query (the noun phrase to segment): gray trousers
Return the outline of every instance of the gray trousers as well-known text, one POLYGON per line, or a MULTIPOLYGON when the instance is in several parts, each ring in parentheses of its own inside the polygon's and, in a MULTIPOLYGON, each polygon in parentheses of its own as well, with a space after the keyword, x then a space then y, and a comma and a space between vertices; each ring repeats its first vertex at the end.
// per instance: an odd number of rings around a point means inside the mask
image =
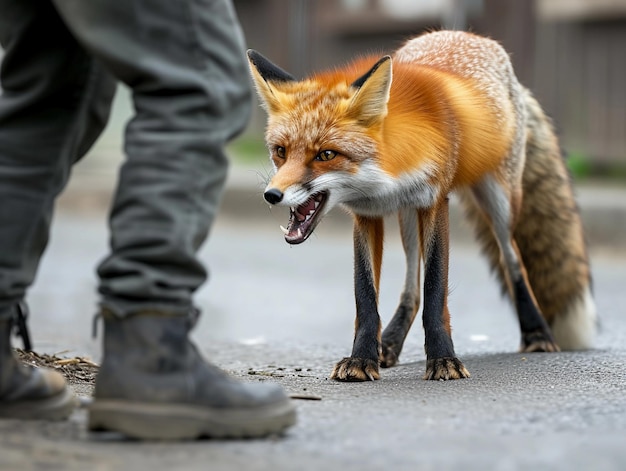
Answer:
POLYGON ((229 0, 0 0, 0 43, 5 52, 0 71, 2 90, 0 97, 0 317, 12 310, 11 306, 23 300, 34 279, 41 256, 46 246, 55 199, 66 184, 73 165, 87 152, 107 123, 117 79, 131 87, 135 114, 126 129, 124 144, 126 159, 122 167, 110 215, 110 254, 98 267, 101 303, 120 317, 136 311, 152 309, 184 314, 193 307, 192 294, 206 279, 207 271, 196 255, 212 224, 228 168, 222 146, 245 127, 250 113, 250 91, 241 30, 229 0))

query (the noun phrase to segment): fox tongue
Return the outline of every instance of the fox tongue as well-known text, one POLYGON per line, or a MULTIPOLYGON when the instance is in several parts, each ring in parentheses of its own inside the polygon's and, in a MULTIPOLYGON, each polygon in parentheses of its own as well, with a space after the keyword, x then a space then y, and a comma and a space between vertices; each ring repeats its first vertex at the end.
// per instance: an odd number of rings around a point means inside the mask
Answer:
POLYGON ((304 242, 313 231, 317 223, 317 213, 323 204, 326 196, 324 193, 318 193, 312 197, 303 204, 295 208, 291 208, 289 222, 286 229, 281 227, 285 235, 285 240, 291 244, 298 244, 304 242))
POLYGON ((306 204, 301 207, 293 208, 290 211, 289 221, 286 230, 284 230, 286 241, 292 244, 296 244, 302 242, 306 239, 308 227, 307 212, 303 214, 306 209, 302 209, 308 205, 306 204))
POLYGON ((316 199, 309 199, 306 203, 298 207, 291 214, 291 218, 296 217, 298 222, 303 222, 309 214, 313 214, 316 209, 316 199))

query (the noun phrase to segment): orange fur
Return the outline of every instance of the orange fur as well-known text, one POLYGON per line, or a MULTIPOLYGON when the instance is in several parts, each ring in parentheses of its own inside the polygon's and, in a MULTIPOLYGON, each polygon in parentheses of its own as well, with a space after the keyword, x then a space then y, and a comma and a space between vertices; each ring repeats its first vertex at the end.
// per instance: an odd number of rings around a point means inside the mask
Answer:
MULTIPOLYGON (((394 64, 393 77, 387 112, 382 130, 376 128, 363 130, 367 135, 379 144, 378 162, 381 168, 393 177, 408 172, 426 163, 432 163, 449 175, 453 172, 452 188, 471 184, 487 173, 491 172, 501 164, 511 143, 514 125, 510 118, 503 129, 489 110, 491 106, 486 96, 472 87, 472 80, 434 67, 400 62, 394 64), (450 169, 451 147, 455 142, 459 142, 459 162, 450 169)), ((377 62, 375 56, 359 59, 341 68, 315 75, 311 79, 278 87, 285 95, 281 102, 285 110, 298 110, 299 115, 316 109, 319 118, 320 102, 330 94, 343 97, 342 105, 325 112, 339 120, 339 126, 350 124, 340 121, 350 95, 349 85, 377 62), (303 95, 307 95, 315 89, 314 98, 303 110, 298 104, 303 95)), ((332 141, 312 147, 333 145, 332 141)))

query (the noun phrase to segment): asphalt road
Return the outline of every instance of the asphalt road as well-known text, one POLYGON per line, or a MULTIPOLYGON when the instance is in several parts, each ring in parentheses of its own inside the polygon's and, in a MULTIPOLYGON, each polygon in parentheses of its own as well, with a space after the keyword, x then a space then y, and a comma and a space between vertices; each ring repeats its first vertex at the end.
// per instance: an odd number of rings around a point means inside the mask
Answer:
MULTIPOLYGON (((597 247, 593 253, 594 286, 603 328, 595 349, 589 352, 523 355, 516 353, 519 337, 514 313, 500 295, 474 245, 453 243, 450 275, 453 336, 458 354, 472 374, 471 379, 446 382, 429 382, 419 379, 424 370, 423 334, 417 321, 407 341, 399 366, 383 371, 380 382, 347 384, 327 380, 334 362, 350 353, 353 324, 351 233, 347 229, 324 226, 303 246, 291 247, 284 243, 278 225, 283 222, 281 213, 272 213, 265 219, 220 219, 201 255, 211 269, 211 281, 198 292, 198 303, 205 313, 193 336, 205 355, 234 374, 250 381, 279 381, 290 393, 313 397, 318 400, 298 400, 299 422, 284 437, 267 440, 236 442, 204 441, 182 444, 149 444, 121 441, 115 437, 93 438, 84 431, 84 411, 78 411, 67 424, 47 424, 0 421, 0 470, 151 469, 155 471, 184 469, 279 470, 461 469, 466 470, 626 470, 626 318, 626 257, 597 247)), ((99 356, 98 341, 90 340, 91 320, 96 308, 94 265, 106 254, 105 220, 82 213, 58 213, 51 244, 30 297, 33 334, 38 352, 99 356)), ((397 237, 390 233, 384 264, 380 302, 383 319, 388 319, 395 306, 403 278, 403 257, 397 237)))

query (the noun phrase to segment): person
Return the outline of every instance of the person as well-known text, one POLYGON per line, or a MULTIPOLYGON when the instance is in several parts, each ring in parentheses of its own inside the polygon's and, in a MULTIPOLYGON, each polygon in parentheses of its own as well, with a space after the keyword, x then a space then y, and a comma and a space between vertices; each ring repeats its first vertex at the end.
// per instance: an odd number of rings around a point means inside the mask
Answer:
POLYGON ((245 128, 251 108, 251 93, 241 31, 231 0, 0 0, 0 43, 4 51, 1 73, 0 118, 0 417, 58 420, 69 417, 77 401, 58 372, 21 366, 10 347, 13 331, 26 335, 24 294, 32 283, 47 240, 55 199, 67 183, 72 167, 92 146, 107 122, 118 80, 131 88, 135 112, 126 129, 124 143, 126 158, 122 165, 110 215, 110 254, 98 266, 100 306, 98 315, 104 323, 103 355, 88 416, 89 430, 111 430, 139 439, 192 439, 198 437, 258 437, 281 432, 296 422, 295 408, 279 385, 240 381, 203 359, 188 336, 199 315, 191 297, 208 275, 196 253, 210 230, 228 169, 223 145, 245 128))

